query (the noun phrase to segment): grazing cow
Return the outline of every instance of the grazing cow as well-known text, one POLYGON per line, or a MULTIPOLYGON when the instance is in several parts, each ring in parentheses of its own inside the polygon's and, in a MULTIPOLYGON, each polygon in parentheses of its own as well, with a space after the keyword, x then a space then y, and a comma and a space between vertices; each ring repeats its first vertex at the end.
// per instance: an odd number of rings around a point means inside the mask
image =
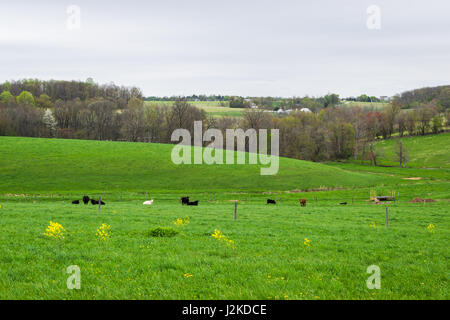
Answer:
POLYGON ((189 197, 182 197, 180 200, 183 206, 184 205, 189 203, 189 197))
POLYGON ((153 204, 153 200, 151 200, 143 202, 143 205, 152 205, 153 204))
POLYGON ((77 206, 80 202, 80 200, 75 200, 71 202, 73 203, 71 204, 77 204, 77 206))
POLYGON ((199 202, 197 199, 196 201, 190 202, 187 203, 188 206, 198 206, 198 202, 199 202))
POLYGON ((347 205, 347 202, 340 202, 342 203, 338 203, 341 205, 347 205))
POLYGON ((85 205, 87 205, 88 204, 90 200, 89 196, 85 196, 87 195, 83 196, 83 199, 82 199, 85 205))
POLYGON ((300 199, 300 205, 303 207, 307 206, 306 205, 306 199, 300 199))
POLYGON ((267 199, 267 204, 276 204, 276 201, 271 199, 267 199))
POLYGON ((105 202, 101 201, 98 201, 94 199, 90 199, 92 205, 96 205, 100 204, 101 205, 105 205, 105 202))

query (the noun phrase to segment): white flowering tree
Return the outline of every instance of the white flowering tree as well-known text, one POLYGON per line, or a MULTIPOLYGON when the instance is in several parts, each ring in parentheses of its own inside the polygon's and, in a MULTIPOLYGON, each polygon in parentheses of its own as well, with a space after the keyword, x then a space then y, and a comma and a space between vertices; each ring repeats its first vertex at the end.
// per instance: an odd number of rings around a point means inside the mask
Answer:
POLYGON ((46 109, 43 116, 43 121, 49 132, 50 136, 50 137, 54 137, 56 133, 57 122, 51 110, 50 109, 46 109))

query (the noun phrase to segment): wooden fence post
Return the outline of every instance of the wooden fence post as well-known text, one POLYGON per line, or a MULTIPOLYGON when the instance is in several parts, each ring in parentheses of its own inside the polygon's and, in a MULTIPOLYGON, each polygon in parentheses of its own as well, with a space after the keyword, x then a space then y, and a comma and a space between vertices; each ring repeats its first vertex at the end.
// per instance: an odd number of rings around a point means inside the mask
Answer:
POLYGON ((386 229, 388 229, 389 221, 388 223, 389 219, 389 208, 390 207, 386 206, 386 229))
POLYGON ((236 222, 237 218, 237 201, 235 201, 234 215, 234 219, 236 222))

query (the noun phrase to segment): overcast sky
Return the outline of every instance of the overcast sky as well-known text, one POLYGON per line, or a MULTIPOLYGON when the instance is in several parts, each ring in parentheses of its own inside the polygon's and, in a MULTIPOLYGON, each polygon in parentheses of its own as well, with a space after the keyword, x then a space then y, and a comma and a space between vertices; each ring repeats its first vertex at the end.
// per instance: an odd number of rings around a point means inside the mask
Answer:
POLYGON ((65 0, 49 1, 0 0, 0 81, 25 78, 81 80, 91 77, 98 83, 113 82, 119 85, 139 86, 146 95, 231 94, 249 96, 315 96, 333 92, 345 97, 365 93, 372 95, 391 95, 419 87, 450 84, 450 1, 446 0, 340 0, 271 0, 231 0, 97 1, 65 0), (380 29, 375 29, 376 12, 367 13, 367 8, 373 4, 380 8, 380 29), (66 13, 70 4, 80 7, 80 23, 78 28, 76 12, 66 13))

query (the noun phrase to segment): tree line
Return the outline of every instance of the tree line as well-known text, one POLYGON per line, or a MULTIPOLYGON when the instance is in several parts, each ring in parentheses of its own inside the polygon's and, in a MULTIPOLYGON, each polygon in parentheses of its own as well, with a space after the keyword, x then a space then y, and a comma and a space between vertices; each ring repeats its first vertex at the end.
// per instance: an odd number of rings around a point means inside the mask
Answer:
POLYGON ((407 91, 402 93, 398 95, 393 98, 393 103, 397 105, 401 108, 416 108, 423 104, 432 102, 440 107, 446 109, 450 109, 450 85, 444 85, 446 86, 428 87, 407 91))
POLYGON ((87 101, 91 99, 100 98, 106 99, 114 102, 116 107, 120 109, 125 108, 129 100, 133 98, 142 99, 143 97, 141 90, 135 86, 130 88, 123 86, 119 86, 112 83, 100 85, 96 83, 90 78, 85 81, 69 81, 53 80, 45 81, 37 79, 27 79, 0 83, 0 101, 4 104, 17 97, 17 102, 30 104, 43 108, 52 108, 54 103, 59 100, 67 101, 78 99, 82 101, 87 101))
MULTIPOLYGON (((446 110, 435 100, 420 104, 413 110, 403 110, 400 105, 393 103, 381 110, 370 110, 357 107, 342 107, 333 103, 334 97, 322 98, 321 102, 330 101, 326 107, 317 105, 313 112, 303 112, 297 109, 286 115, 279 115, 264 109, 246 109, 242 117, 213 117, 182 98, 178 98, 171 104, 148 105, 143 102, 142 96, 128 89, 125 106, 122 95, 103 96, 105 86, 96 86, 102 94, 98 96, 82 95, 72 99, 59 99, 62 93, 50 97, 44 106, 38 100, 45 91, 34 91, 28 86, 0 92, 0 135, 57 138, 131 141, 135 142, 176 143, 170 140, 174 129, 183 128, 190 131, 193 138, 194 121, 202 121, 204 130, 217 127, 225 135, 225 129, 280 129, 280 156, 315 161, 342 160, 352 158, 369 161, 376 166, 379 153, 375 146, 375 140, 407 135, 422 135, 442 132, 450 123, 450 110, 446 110)), ((303 103, 319 103, 316 99, 302 98, 303 103)), ((113 86, 109 88, 119 93, 123 89, 113 86)), ((73 96, 69 94, 65 98, 73 96)))

